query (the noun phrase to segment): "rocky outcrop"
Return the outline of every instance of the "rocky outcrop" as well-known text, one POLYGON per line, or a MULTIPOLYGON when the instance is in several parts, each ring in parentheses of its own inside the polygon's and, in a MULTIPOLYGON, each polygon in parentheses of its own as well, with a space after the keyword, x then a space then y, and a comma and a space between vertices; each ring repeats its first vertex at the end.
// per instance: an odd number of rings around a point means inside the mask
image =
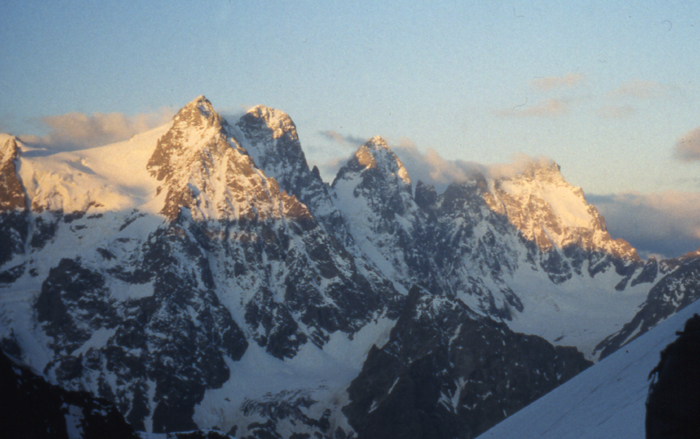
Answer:
MULTIPOLYGON (((0 148, 0 268, 15 255, 22 252, 29 231, 29 227, 26 216, 26 211, 28 204, 25 192, 16 165, 19 155, 19 147, 15 138, 8 138, 0 148)), ((21 264, 7 270, 0 272, 0 282, 10 283, 14 281, 22 270, 21 264)))
POLYGON ((234 133, 241 134, 236 136, 240 143, 253 158, 257 167, 264 171, 266 176, 274 178, 282 190, 294 196, 309 208, 315 218, 344 245, 351 245, 352 241, 341 215, 335 205, 334 194, 322 179, 317 168, 310 169, 298 137, 295 124, 287 114, 278 110, 259 105, 248 111, 235 125, 234 133))
POLYGON ((104 399, 99 399, 86 392, 67 391, 47 382, 28 367, 0 352, 0 392, 2 396, 0 404, 0 430, 5 437, 22 438, 41 438, 126 439, 139 437, 113 404, 104 399))
POLYGON ((16 210, 23 210, 27 208, 27 200, 22 183, 16 168, 16 164, 19 154, 19 147, 15 138, 10 138, 5 141, 4 145, 0 146, 0 212, 16 210))
POLYGON ((475 314, 459 301, 432 295, 416 287, 410 291, 405 308, 391 332, 389 340, 382 348, 375 347, 370 351, 362 371, 349 388, 351 403, 343 409, 360 439, 392 437, 413 438, 472 438, 591 365, 573 348, 555 348, 542 338, 513 333, 506 326, 475 314))

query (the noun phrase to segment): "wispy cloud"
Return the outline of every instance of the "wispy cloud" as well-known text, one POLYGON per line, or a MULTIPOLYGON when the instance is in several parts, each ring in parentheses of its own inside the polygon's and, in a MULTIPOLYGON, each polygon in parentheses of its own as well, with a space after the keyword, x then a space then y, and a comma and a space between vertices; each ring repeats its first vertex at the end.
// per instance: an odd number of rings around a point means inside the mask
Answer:
POLYGON ((550 99, 533 105, 529 105, 526 103, 509 108, 495 111, 494 114, 501 117, 510 117, 521 118, 534 117, 549 118, 560 117, 569 113, 569 110, 571 101, 563 99, 550 99))
POLYGON ((630 242, 643 255, 663 255, 669 257, 678 256, 700 248, 700 193, 691 193, 668 191, 659 193, 649 194, 630 193, 607 195, 586 195, 587 200, 596 206, 605 219, 610 234, 615 238, 623 238, 630 242))
POLYGON ((608 105, 600 108, 595 112, 600 118, 607 119, 624 119, 633 116, 637 110, 633 106, 627 105, 608 105))
POLYGON ((639 99, 656 99, 666 97, 669 95, 673 88, 666 85, 651 81, 639 80, 631 81, 623 84, 608 94, 612 97, 623 97, 639 99))
MULTIPOLYGON (((479 173, 484 174, 488 172, 485 167, 474 163, 457 160, 446 160, 434 149, 429 148, 424 152, 420 150, 413 141, 407 138, 385 139, 390 147, 407 169, 411 180, 414 184, 420 181, 434 186, 438 192, 442 191, 451 183, 457 181, 464 181, 479 173)), ((353 147, 353 152, 366 141, 358 136, 348 135, 342 135, 334 131, 321 131, 322 135, 344 146, 353 147)), ((350 156, 331 158, 318 166, 323 175, 335 176, 340 168, 349 160, 350 156)))
POLYGON ((352 147, 356 148, 365 143, 368 139, 357 136, 351 135, 343 135, 335 131, 331 130, 327 130, 323 131, 319 131, 319 134, 328 139, 345 146, 352 147))
POLYGON ((563 76, 554 76, 538 78, 531 81, 531 86, 542 91, 549 91, 557 89, 567 89, 576 86, 584 81, 584 76, 580 73, 569 73, 563 76))
POLYGON ((397 142, 389 142, 392 149, 407 168, 410 177, 413 182, 421 181, 434 186, 438 192, 442 192, 450 183, 472 180, 480 176, 488 178, 506 178, 521 174, 532 164, 549 165, 555 163, 552 159, 543 156, 533 157, 521 153, 514 156, 512 162, 505 164, 482 165, 477 163, 460 160, 451 160, 443 158, 435 149, 429 148, 423 153, 410 139, 401 139, 397 142))
MULTIPOLYGON (((342 156, 332 157, 324 160, 317 165, 322 175, 329 180, 333 179, 341 167, 345 165, 359 147, 365 143, 370 139, 359 136, 350 134, 342 134, 333 130, 319 130, 318 133, 324 138, 334 143, 337 147, 332 149, 342 156), (348 151, 352 151, 350 155, 346 155, 348 151), (343 149, 337 149, 338 146, 343 149)), ((324 148, 327 154, 329 148, 324 148)))
POLYGON ((429 148, 424 152, 420 151, 412 140, 403 138, 396 142, 390 141, 390 146, 405 166, 413 183, 420 181, 424 183, 433 185, 439 192, 443 191, 450 183, 462 181, 472 178, 475 174, 484 172, 485 168, 474 163, 457 160, 445 160, 436 150, 429 148))
POLYGON ((687 133, 677 141, 674 150, 674 156, 679 160, 686 162, 700 161, 700 127, 687 133))
POLYGON ((99 146, 125 140, 136 134, 149 130, 165 123, 173 116, 173 110, 163 109, 155 113, 145 113, 129 116, 119 113, 95 113, 91 115, 74 112, 61 115, 45 117, 41 121, 48 129, 49 133, 45 136, 25 135, 19 136, 23 142, 53 150, 69 150, 99 146))

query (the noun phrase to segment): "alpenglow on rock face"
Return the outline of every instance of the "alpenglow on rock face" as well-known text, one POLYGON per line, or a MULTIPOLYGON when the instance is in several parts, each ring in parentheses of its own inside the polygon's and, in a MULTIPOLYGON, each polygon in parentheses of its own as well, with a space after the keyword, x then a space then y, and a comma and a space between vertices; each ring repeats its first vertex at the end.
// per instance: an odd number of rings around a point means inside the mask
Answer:
MULTIPOLYGON (((32 146, 2 134, 0 142, 0 346, 67 390, 84 390, 111 401, 136 430, 155 432, 213 429, 241 437, 383 437, 387 426, 407 426, 435 437, 471 437, 590 365, 603 348, 594 348, 632 320, 639 305, 671 297, 674 284, 697 289, 697 266, 689 261, 642 262, 625 242, 611 240, 600 216, 562 176, 555 164, 536 163, 509 175, 485 174, 451 184, 442 194, 422 182, 412 182, 404 164, 379 136, 360 146, 329 186, 307 162, 294 123, 286 113, 258 105, 236 121, 227 122, 202 95, 181 109, 168 124, 119 143, 96 148, 50 154, 29 154, 32 146)), ((606 350, 622 345, 627 335, 617 335, 606 350)), ((645 318, 642 331, 656 322, 645 318)), ((659 312, 675 312, 669 305, 659 312)))
POLYGON ((0 211, 7 211, 26 208, 26 200, 21 181, 16 169, 16 162, 18 157, 19 149, 15 138, 8 138, 0 148, 0 211))

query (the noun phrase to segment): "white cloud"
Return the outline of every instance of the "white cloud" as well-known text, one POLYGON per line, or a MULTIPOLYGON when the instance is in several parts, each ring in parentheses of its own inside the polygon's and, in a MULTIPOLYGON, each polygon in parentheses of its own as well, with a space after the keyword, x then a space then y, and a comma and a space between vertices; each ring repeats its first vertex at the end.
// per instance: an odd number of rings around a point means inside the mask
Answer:
POLYGON ((434 186, 439 193, 444 191, 450 183, 472 180, 480 176, 491 179, 512 177, 523 173, 531 164, 548 165, 554 164, 553 160, 545 156, 532 157, 522 153, 515 155, 511 163, 486 165, 460 160, 449 160, 442 157, 436 150, 429 148, 424 152, 420 151, 413 142, 408 139, 402 139, 397 142, 389 142, 392 149, 408 170, 410 178, 414 184, 420 181, 434 186))
MULTIPOLYGON (((675 257, 700 248, 700 193, 665 192, 653 194, 630 193, 607 195, 586 195, 587 201, 595 206, 605 218, 609 231, 614 238, 622 238, 630 242, 643 257, 654 255, 675 257)), ((483 165, 472 162, 445 159, 434 149, 421 150, 409 139, 400 139, 396 141, 387 138, 388 144, 406 167, 414 185, 420 181, 434 186, 438 193, 443 192, 450 183, 469 180, 481 175, 490 178, 506 178, 523 173, 527 167, 535 163, 548 166, 554 164, 553 160, 545 156, 533 157, 522 154, 515 156, 513 162, 506 164, 483 165)), ((346 163, 349 156, 328 161, 322 166, 326 175, 335 175, 338 169, 346 163)), ((359 139, 353 136, 340 136, 344 139, 359 139)), ((700 139, 700 128, 694 135, 700 139)))
POLYGON ((49 133, 45 136, 25 135, 19 136, 23 142, 53 150, 61 150, 61 151, 100 146, 128 139, 134 135, 162 125, 172 118, 174 111, 167 109, 162 109, 157 113, 145 113, 129 116, 119 113, 95 113, 91 115, 74 112, 61 115, 44 117, 41 121, 48 129, 49 133))
POLYGON ((400 139, 397 143, 390 142, 390 146, 394 152, 399 158, 407 169, 411 179, 414 184, 421 180, 424 183, 433 185, 439 192, 443 191, 450 183, 455 182, 464 181, 471 178, 478 173, 485 173, 485 167, 469 162, 454 160, 447 160, 441 157, 437 151, 429 147, 425 153, 419 150, 411 140, 407 139, 400 139))
POLYGON ((335 131, 331 130, 326 130, 324 131, 319 131, 319 135, 320 134, 327 139, 331 140, 342 145, 349 147, 357 148, 362 145, 368 140, 358 136, 350 135, 343 135, 335 131))
POLYGON ((532 87, 536 88, 542 91, 548 91, 556 89, 566 89, 571 88, 583 82, 585 77, 580 73, 569 73, 563 76, 553 76, 533 79, 531 82, 532 87))

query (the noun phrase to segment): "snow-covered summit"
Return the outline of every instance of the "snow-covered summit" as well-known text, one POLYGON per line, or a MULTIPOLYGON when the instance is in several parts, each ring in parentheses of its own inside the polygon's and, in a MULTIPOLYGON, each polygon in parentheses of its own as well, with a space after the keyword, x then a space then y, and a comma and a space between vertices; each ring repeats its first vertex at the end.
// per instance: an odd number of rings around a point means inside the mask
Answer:
POLYGON ((240 144, 254 160, 256 166, 262 170, 266 176, 274 178, 281 189, 293 195, 305 205, 322 225, 340 241, 347 244, 351 242, 341 216, 335 205, 330 187, 322 180, 317 168, 310 169, 301 145, 295 125, 290 116, 279 110, 259 105, 251 109, 236 122, 230 130, 240 144))
MULTIPOLYGON (((360 146, 356 152, 339 171, 332 185, 338 200, 338 206, 352 235, 364 253, 401 289, 408 290, 414 281, 408 261, 397 251, 398 247, 414 247, 411 243, 417 244, 422 240, 421 225, 425 222, 412 195, 411 182, 403 164, 382 138, 377 136, 360 146)), ((417 254, 422 252, 418 249, 414 248, 417 254)))
POLYGON ((214 110, 210 103, 204 96, 200 96, 181 109, 173 118, 173 125, 163 137, 159 140, 155 150, 147 166, 152 175, 159 181, 165 180, 166 182, 174 178, 175 174, 185 168, 196 159, 197 154, 215 137, 226 137, 222 129, 223 120, 214 110))
POLYGON ((389 147, 384 139, 378 135, 368 140, 368 141, 358 149, 354 157, 356 164, 351 161, 348 165, 352 167, 361 167, 365 169, 374 168, 381 172, 386 179, 395 179, 399 183, 402 190, 410 186, 411 182, 409 177, 408 172, 401 161, 389 147))
POLYGON ((607 231, 604 220, 595 207, 586 202, 582 189, 569 184, 561 173, 559 165, 553 162, 533 161, 526 164, 521 173, 494 179, 491 184, 491 196, 485 198, 490 208, 495 212, 503 215, 530 241, 534 242, 541 250, 546 251, 574 246, 587 251, 601 251, 622 259, 633 261, 640 260, 635 250, 624 239, 613 240, 607 231))
POLYGON ((299 139, 296 131, 296 127, 290 116, 286 113, 280 110, 261 105, 257 105, 246 112, 246 114, 240 119, 241 125, 252 122, 256 120, 261 121, 258 123, 264 123, 267 128, 271 130, 271 137, 276 140, 284 136, 288 136, 292 139, 299 139))
POLYGON ((263 170, 267 176, 275 178, 282 188, 290 193, 294 193, 299 197, 301 191, 310 181, 311 173, 299 140, 295 124, 289 116, 282 111, 259 105, 246 112, 235 124, 232 131, 237 140, 253 159, 256 166, 263 170))

